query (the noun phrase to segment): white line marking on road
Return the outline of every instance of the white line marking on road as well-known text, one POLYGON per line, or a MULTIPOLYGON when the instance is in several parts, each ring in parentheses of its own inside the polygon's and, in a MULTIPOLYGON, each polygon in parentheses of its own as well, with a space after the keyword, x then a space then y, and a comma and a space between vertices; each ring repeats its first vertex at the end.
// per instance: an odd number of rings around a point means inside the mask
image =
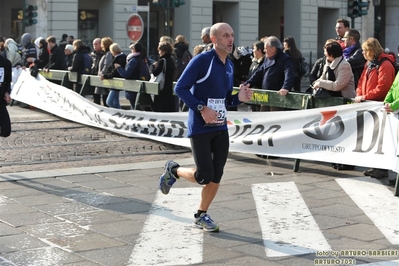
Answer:
POLYGON ((302 197, 299 192, 294 182, 281 182, 277 183, 253 184, 252 189, 260 224, 267 257, 274 257, 314 253, 319 250, 331 250, 331 248, 320 230, 302 197))
POLYGON ((387 239, 390 243, 395 245, 399 244, 399 198, 394 196, 394 195, 391 191, 376 180, 368 178, 360 177, 361 178, 341 179, 336 179, 336 181, 358 206, 372 221, 375 225, 387 239))
POLYGON ((129 264, 137 266, 140 265, 186 265, 200 263, 202 262, 203 246, 203 230, 196 228, 193 224, 193 215, 198 208, 202 188, 172 188, 168 195, 164 195, 158 191, 150 212, 130 257, 129 264))

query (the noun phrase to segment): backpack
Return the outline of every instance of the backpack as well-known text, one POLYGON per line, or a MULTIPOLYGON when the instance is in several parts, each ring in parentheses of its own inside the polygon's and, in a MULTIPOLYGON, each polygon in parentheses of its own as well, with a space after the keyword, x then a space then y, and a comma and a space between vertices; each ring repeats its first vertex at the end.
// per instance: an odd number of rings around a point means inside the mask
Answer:
POLYGON ((189 62, 192 58, 192 56, 188 49, 183 52, 183 53, 181 58, 177 58, 176 62, 177 62, 176 66, 177 70, 177 78, 179 78, 183 72, 189 62))
POLYGON ((300 58, 299 58, 298 62, 299 66, 298 68, 299 76, 302 77, 300 78, 305 77, 309 75, 309 68, 307 63, 303 57, 302 57, 300 58))
POLYGON ((90 74, 90 72, 92 64, 92 59, 89 53, 83 53, 83 64, 84 66, 82 74, 90 74))
POLYGON ((399 63, 395 61, 396 62, 393 62, 386 57, 382 58, 379 62, 378 60, 377 67, 377 72, 379 68, 379 67, 383 62, 387 60, 394 66, 395 70, 395 77, 399 71, 399 63))

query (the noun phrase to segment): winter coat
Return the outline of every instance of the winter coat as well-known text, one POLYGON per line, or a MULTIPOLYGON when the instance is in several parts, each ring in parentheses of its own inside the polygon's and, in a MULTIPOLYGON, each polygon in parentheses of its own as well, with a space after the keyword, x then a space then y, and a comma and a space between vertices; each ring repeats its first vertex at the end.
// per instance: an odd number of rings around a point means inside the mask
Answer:
POLYGON ((104 76, 105 79, 111 79, 114 77, 119 78, 123 78, 115 68, 114 65, 116 63, 120 65, 122 67, 120 68, 125 68, 126 64, 126 60, 127 56, 125 54, 121 53, 120 53, 113 58, 113 60, 112 64, 108 67, 104 76))
POLYGON ((6 51, 6 55, 7 59, 11 62, 13 67, 20 65, 22 65, 21 56, 18 50, 19 51, 17 43, 12 39, 10 38, 5 41, 6 51))
POLYGON ((384 103, 390 103, 390 106, 393 111, 395 111, 399 109, 399 75, 396 75, 396 77, 393 83, 384 100, 384 103))
POLYGON ((249 79, 245 84, 250 83, 251 87, 257 87, 268 90, 273 90, 278 91, 283 88, 289 90, 293 87, 294 78, 294 69, 292 59, 289 55, 285 54, 281 49, 276 49, 278 50, 275 56, 271 58, 265 58, 265 61, 249 79))
POLYGON ((341 92, 342 97, 349 98, 354 98, 356 95, 354 83, 354 79, 350 64, 341 56, 334 59, 331 63, 327 62, 324 66, 323 74, 318 80, 321 88, 328 89, 326 90, 337 92, 341 92), (335 75, 335 81, 328 80, 326 77, 327 68, 329 67, 332 69, 335 75))
POLYGON ((378 58, 372 62, 368 61, 365 66, 359 81, 356 91, 356 96, 364 96, 365 100, 382 101, 384 100, 395 78, 395 69, 392 63, 396 61, 393 56, 389 54, 382 53, 378 58), (388 60, 383 61, 379 67, 377 63, 384 58, 388 58, 388 60))

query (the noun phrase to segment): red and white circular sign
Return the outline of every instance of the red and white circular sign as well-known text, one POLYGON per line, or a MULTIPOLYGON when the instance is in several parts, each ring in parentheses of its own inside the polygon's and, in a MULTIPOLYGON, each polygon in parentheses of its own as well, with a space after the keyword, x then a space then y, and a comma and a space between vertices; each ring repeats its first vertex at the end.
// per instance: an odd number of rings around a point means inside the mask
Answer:
POLYGON ((144 29, 144 24, 142 19, 140 15, 136 14, 132 14, 128 19, 126 28, 128 37, 133 41, 135 42, 140 40, 142 37, 144 29))

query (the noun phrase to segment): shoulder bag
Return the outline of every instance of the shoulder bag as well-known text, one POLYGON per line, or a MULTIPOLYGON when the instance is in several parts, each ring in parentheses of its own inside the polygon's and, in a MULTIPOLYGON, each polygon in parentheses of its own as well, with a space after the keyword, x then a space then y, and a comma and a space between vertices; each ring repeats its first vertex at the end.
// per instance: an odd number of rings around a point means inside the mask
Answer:
POLYGON ((162 91, 164 87, 165 81, 166 63, 166 61, 163 57, 164 62, 162 71, 156 76, 155 77, 152 73, 151 75, 150 82, 155 82, 159 83, 159 89, 162 91))

